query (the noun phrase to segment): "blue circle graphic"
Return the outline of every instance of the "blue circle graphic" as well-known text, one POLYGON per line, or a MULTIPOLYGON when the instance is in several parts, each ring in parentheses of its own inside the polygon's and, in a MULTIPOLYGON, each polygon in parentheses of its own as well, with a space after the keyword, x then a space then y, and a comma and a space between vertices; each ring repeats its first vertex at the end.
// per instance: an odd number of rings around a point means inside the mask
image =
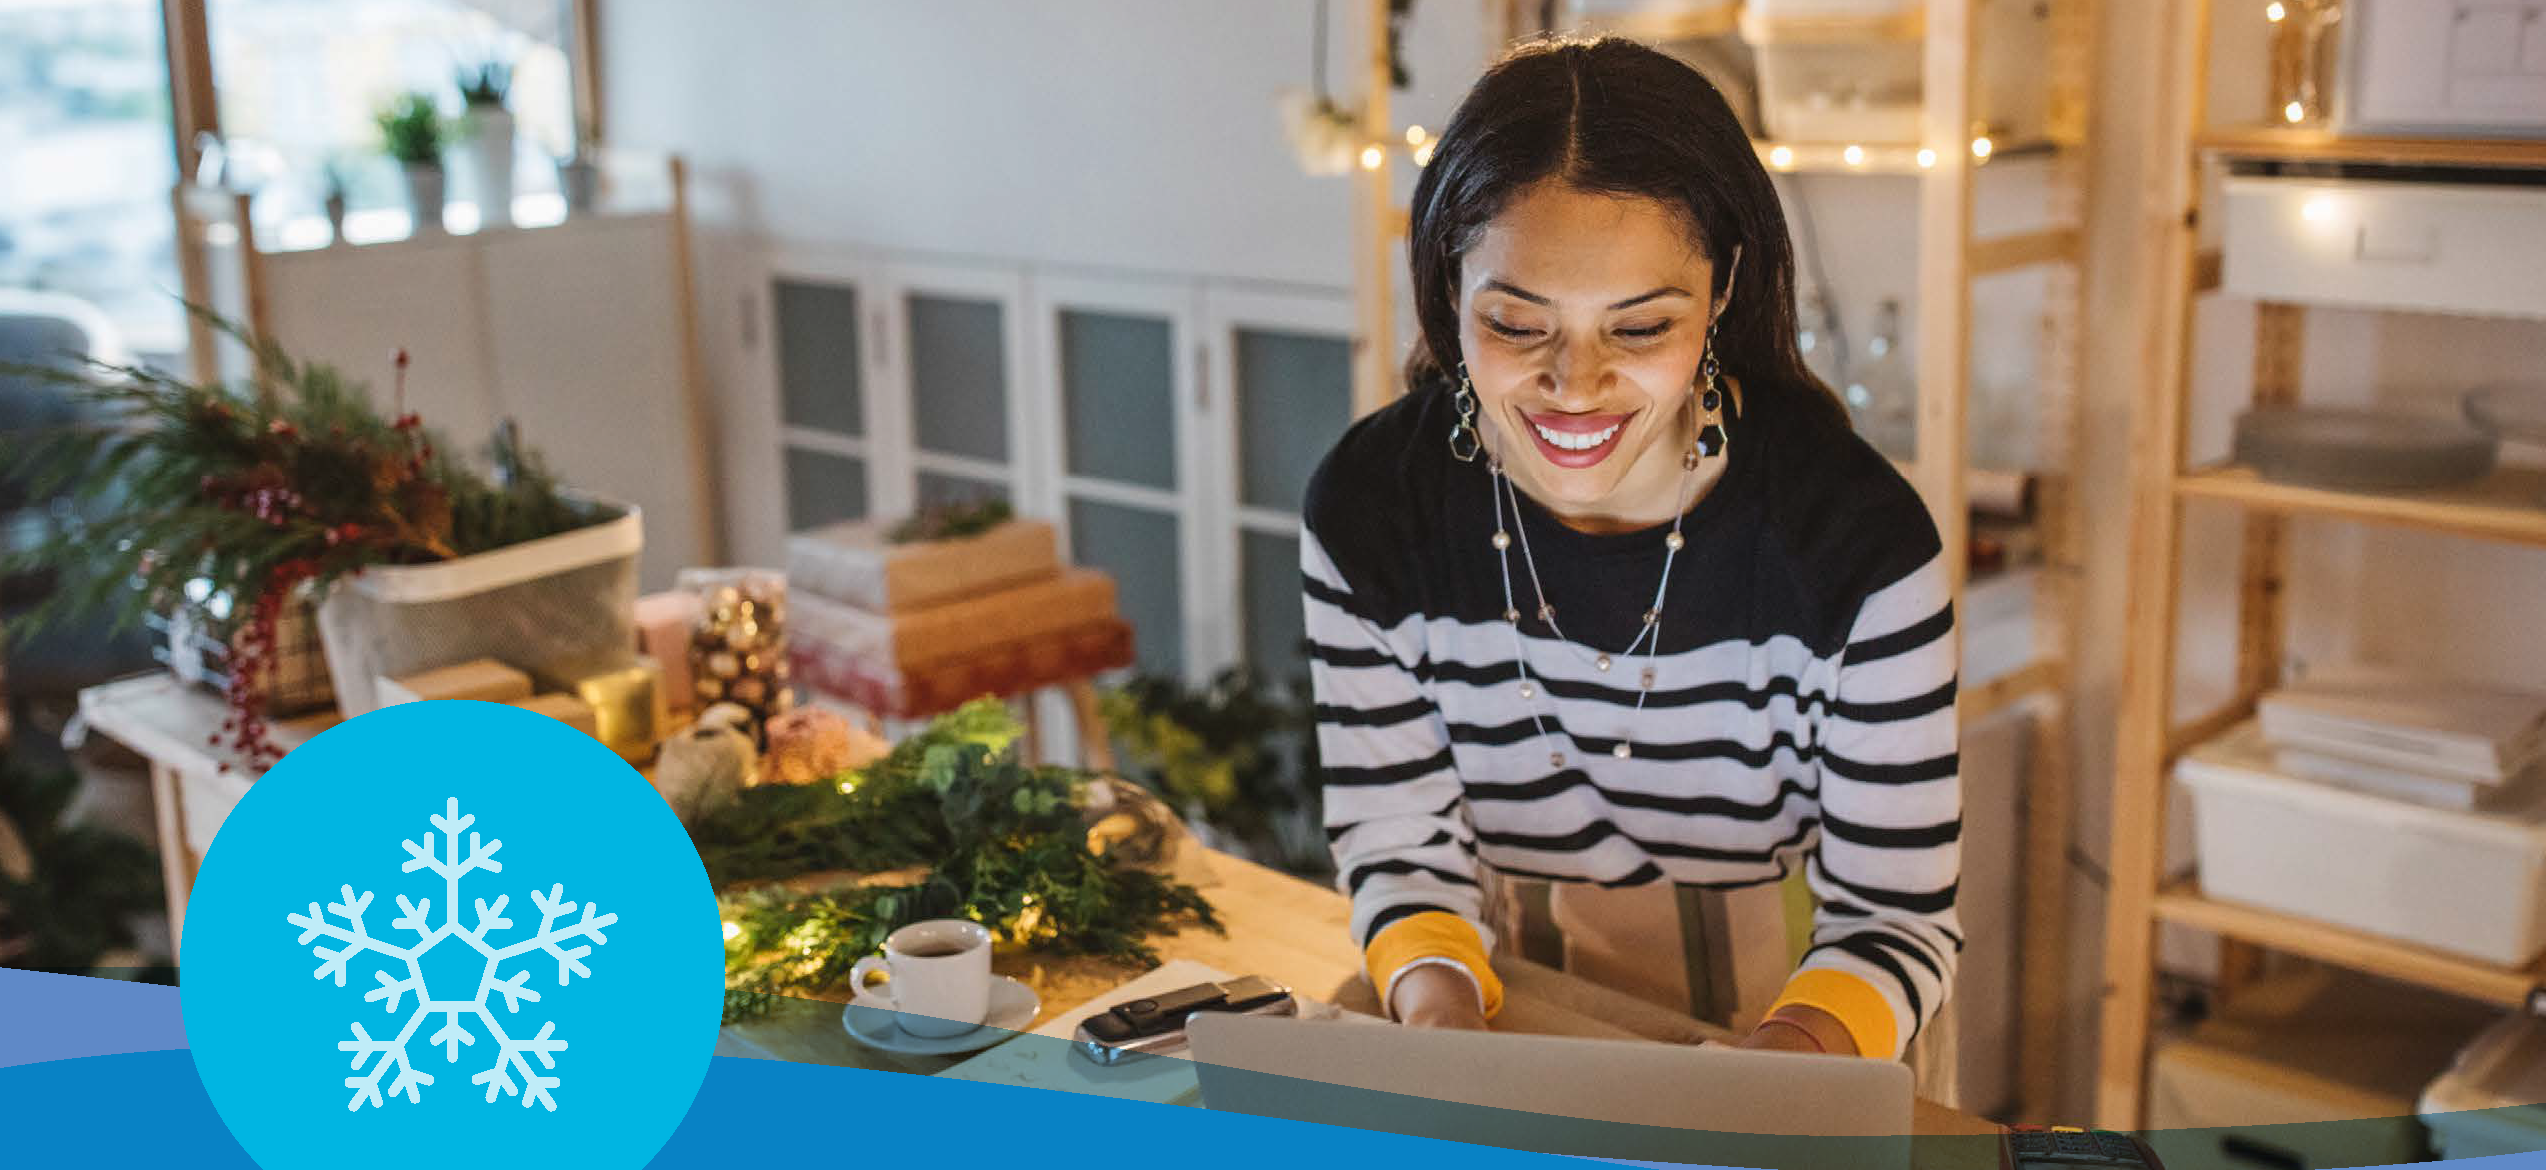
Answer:
POLYGON ((253 784, 214 837, 192 892, 182 935, 181 999, 193 1059, 215 1108, 247 1153, 263 1166, 641 1166, 658 1151, 688 1110, 708 1067, 721 1015, 723 946, 715 898, 693 845, 653 786, 600 743, 547 716, 500 704, 437 700, 391 707, 352 719, 309 740, 253 784))

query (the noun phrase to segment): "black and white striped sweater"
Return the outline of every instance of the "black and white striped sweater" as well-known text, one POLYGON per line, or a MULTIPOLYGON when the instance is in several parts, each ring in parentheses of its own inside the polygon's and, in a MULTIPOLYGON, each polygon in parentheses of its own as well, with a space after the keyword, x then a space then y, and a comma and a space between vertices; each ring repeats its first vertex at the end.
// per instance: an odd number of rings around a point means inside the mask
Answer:
POLYGON ((1489 948, 1477 871, 1615 885, 1661 881, 1719 887, 1778 881, 1800 860, 1819 902, 1812 947, 1799 968, 1855 975, 1891 1006, 1895 1056, 1946 999, 1963 941, 1955 915, 1961 817, 1955 704, 1958 644, 1938 534, 1919 497, 1891 466, 1829 410, 1757 393, 1729 424, 1731 465, 1690 511, 1662 618, 1652 693, 1636 711, 1642 653, 1599 672, 1589 659, 1632 642, 1664 564, 1663 529, 1602 536, 1573 532, 1524 495, 1521 514, 1547 596, 1574 645, 1551 635, 1514 546, 1513 585, 1534 698, 1524 698, 1493 537, 1496 524, 1488 465, 1450 457, 1448 396, 1424 390, 1352 426, 1318 470, 1304 506, 1304 590, 1329 836, 1360 942, 1409 915, 1439 909, 1465 917, 1489 948), (1622 736, 1634 745, 1631 759, 1611 755, 1622 736))

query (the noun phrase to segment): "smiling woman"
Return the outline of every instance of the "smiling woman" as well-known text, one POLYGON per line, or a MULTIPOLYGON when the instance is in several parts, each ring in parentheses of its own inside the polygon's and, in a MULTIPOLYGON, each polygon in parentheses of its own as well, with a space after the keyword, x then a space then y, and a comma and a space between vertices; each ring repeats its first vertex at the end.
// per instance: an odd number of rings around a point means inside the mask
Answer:
MULTIPOLYGON (((1415 192, 1408 244, 1421 341, 1407 367, 1408 396, 1355 425, 1322 465, 1306 500, 1303 563, 1329 835, 1375 984, 1407 1023, 1482 1027, 1501 999, 1487 956, 1507 915, 1496 895, 1513 879, 1554 882, 1559 903, 1588 889, 1647 885, 1713 892, 1771 884, 1800 866, 1816 902, 1809 946, 1772 1001, 1739 1011, 1751 1045, 1896 1059, 1945 1002, 1963 941, 1955 911, 1961 836, 1954 622, 1939 537, 1916 493, 1847 424, 1844 411, 1795 352, 1792 251, 1773 188, 1722 96, 1687 66, 1632 42, 1545 40, 1519 46, 1476 84, 1441 138, 1415 192)), ((1678 964, 1694 946, 1677 937, 1642 940, 1648 962, 1678 964)))

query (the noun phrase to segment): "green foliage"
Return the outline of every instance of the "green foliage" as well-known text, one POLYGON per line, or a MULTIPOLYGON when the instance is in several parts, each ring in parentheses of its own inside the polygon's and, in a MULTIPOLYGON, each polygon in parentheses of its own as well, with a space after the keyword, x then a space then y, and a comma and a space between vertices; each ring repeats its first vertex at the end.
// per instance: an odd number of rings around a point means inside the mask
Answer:
POLYGON ((491 58, 461 66, 457 73, 456 84, 466 104, 472 108, 504 106, 512 81, 512 63, 501 59, 491 58))
POLYGON ((887 535, 889 542, 897 544, 936 540, 960 539, 980 535, 1010 520, 1014 512, 1006 500, 988 499, 974 502, 933 505, 922 509, 917 514, 895 526, 887 535))
POLYGON ((435 99, 428 93, 412 91, 397 96, 375 114, 375 122, 381 134, 384 152, 397 161, 409 164, 438 164, 449 132, 435 99))
POLYGON ((14 560, 14 567, 51 569, 61 584, 53 596, 11 625, 20 633, 83 612, 107 611, 128 626, 154 605, 168 604, 199 578, 235 600, 230 621, 242 621, 253 600, 309 579, 319 588, 367 566, 429 562, 489 551, 607 519, 601 509, 565 497, 534 455, 506 436, 491 451, 500 479, 490 480, 449 455, 447 444, 411 414, 387 419, 370 404, 362 387, 325 364, 296 362, 275 343, 204 312, 214 325, 251 348, 265 395, 246 387, 192 384, 140 367, 98 363, 72 368, 0 365, 0 372, 66 386, 87 412, 113 421, 46 434, 31 463, 38 495, 65 490, 78 518, 14 560))
POLYGON ((1003 703, 982 699, 949 714, 863 770, 804 786, 756 786, 694 828, 693 838, 738 932, 728 942, 728 1018, 756 1014, 774 994, 817 991, 841 980, 858 958, 878 951, 889 932, 911 922, 953 916, 982 922, 1003 940, 1061 954, 1089 954, 1125 961, 1155 961, 1147 936, 1185 921, 1218 928, 1215 912, 1197 890, 1148 871, 1115 868, 1089 849, 1078 803, 1085 772, 1023 764, 1013 749, 1021 731, 1003 703), (872 873, 921 866, 928 872, 916 882, 808 894, 753 884, 831 869, 872 873))
MULTIPOLYGON (((1292 697, 1308 693, 1303 683, 1278 692, 1245 668, 1231 668, 1197 692, 1172 677, 1141 675, 1100 697, 1100 713, 1126 760, 1125 777, 1157 792, 1175 806, 1274 856, 1282 853, 1272 826, 1279 815, 1316 804, 1318 797, 1313 711, 1306 701, 1292 697), (1285 750, 1297 745, 1296 761, 1285 750)), ((1282 859, 1294 868, 1313 859, 1282 859)))
POLYGON ((78 785, 69 769, 40 769, 21 765, 0 748, 0 818, 13 826, 34 861, 31 875, 21 879, 0 866, 0 964, 16 968, 88 974, 102 955, 136 944, 127 919, 156 907, 163 896, 155 851, 130 836, 92 826, 62 824, 60 820, 78 785))

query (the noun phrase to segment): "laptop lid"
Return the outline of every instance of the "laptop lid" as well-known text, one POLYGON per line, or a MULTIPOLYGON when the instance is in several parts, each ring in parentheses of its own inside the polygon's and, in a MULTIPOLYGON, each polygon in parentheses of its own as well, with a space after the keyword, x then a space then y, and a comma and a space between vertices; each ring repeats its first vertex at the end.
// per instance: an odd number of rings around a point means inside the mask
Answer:
POLYGON ((1906 1165, 1914 1083, 1907 1066, 1887 1061, 1644 1041, 1375 1026, 1345 1022, 1203 1013, 1189 1020, 1188 1031, 1204 1104, 1216 1110, 1551 1152, 1748 1165, 1906 1165))

